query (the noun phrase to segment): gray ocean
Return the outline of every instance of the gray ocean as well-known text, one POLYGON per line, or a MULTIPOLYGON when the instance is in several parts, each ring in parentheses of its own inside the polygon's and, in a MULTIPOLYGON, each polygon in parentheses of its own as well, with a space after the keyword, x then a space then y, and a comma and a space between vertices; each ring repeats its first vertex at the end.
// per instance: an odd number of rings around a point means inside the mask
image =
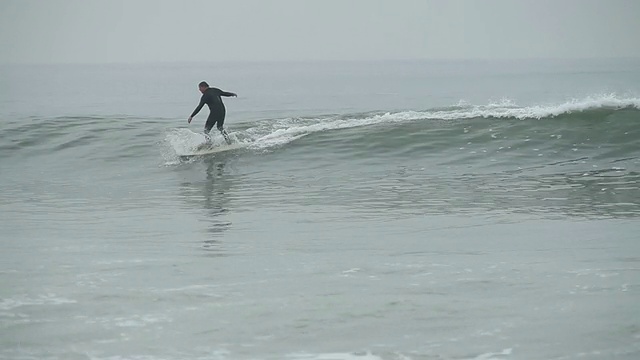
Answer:
MULTIPOLYGON (((44 65, 1 65, 0 77, 0 359, 164 360, 281 359, 289 360, 560 359, 640 359, 640 59, 613 60, 436 61, 44 65), (239 96, 224 99, 227 109, 226 126, 237 147, 229 151, 187 157, 205 140, 201 132, 209 109, 205 107, 189 126, 186 120, 201 99, 196 85, 202 80, 239 96)), ((212 146, 223 146, 222 136, 214 133, 212 146)))

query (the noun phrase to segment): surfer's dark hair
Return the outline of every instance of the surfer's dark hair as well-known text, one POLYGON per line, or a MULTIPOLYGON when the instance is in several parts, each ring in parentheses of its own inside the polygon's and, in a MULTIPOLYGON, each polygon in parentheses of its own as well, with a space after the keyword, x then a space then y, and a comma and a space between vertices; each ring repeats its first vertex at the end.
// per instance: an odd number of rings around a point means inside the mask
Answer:
POLYGON ((207 82, 203 81, 199 83, 199 87, 204 87, 208 88, 209 86, 207 82))

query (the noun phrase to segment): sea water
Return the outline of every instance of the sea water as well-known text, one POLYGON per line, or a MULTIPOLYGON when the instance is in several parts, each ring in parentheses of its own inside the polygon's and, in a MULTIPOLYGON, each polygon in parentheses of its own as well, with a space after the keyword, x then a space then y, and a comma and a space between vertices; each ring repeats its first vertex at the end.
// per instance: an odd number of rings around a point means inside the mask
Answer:
MULTIPOLYGON (((198 359, 386 360, 391 359, 638 359, 640 353, 640 62, 636 60, 531 60, 523 61, 439 61, 57 65, 2 65, 0 78, 0 359, 35 359, 149 360, 198 359), (206 108, 188 125, 186 120, 199 101, 198 83, 204 80, 239 97, 224 99, 227 109, 226 128, 240 148, 207 156, 180 157, 202 143, 206 108)), ((214 132, 213 145, 224 146, 222 137, 214 132)))

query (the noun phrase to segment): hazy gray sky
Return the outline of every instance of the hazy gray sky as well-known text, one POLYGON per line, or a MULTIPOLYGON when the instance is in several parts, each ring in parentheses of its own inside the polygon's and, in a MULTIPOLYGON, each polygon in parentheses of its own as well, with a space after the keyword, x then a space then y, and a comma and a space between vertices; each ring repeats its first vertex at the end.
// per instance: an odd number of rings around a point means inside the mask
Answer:
POLYGON ((640 57, 640 1, 634 0, 246 0, 0 0, 0 62, 63 62, 109 62, 267 60, 328 60, 447 58, 610 57, 640 57))

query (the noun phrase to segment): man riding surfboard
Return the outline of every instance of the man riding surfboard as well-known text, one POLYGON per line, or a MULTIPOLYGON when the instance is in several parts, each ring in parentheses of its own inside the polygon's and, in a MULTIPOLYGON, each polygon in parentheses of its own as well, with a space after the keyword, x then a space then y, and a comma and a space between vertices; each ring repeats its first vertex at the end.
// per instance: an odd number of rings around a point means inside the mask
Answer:
POLYGON ((196 116, 205 104, 207 104, 210 110, 209 115, 205 124, 204 132, 209 141, 210 140, 209 133, 213 126, 217 124, 217 128, 221 133, 228 145, 232 143, 226 131, 223 127, 226 111, 225 107, 220 96, 231 97, 237 97, 236 93, 226 92, 219 89, 210 87, 205 81, 199 82, 199 91, 203 94, 199 104, 188 119, 188 123, 190 124, 194 116, 196 116))

